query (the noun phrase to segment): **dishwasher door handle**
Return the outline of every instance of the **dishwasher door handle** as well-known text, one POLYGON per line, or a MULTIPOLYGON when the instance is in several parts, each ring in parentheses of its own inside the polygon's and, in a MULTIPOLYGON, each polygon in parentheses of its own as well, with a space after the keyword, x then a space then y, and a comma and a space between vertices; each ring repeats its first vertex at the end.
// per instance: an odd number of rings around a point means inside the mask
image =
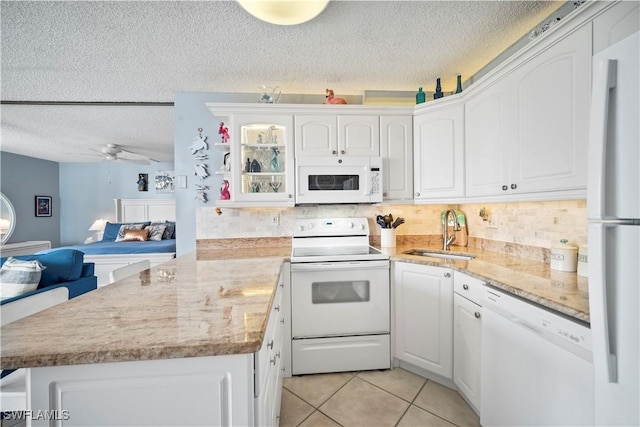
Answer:
POLYGON ((515 317, 511 316, 511 321, 541 336, 544 336, 544 330, 539 329, 538 327, 522 319, 515 317))

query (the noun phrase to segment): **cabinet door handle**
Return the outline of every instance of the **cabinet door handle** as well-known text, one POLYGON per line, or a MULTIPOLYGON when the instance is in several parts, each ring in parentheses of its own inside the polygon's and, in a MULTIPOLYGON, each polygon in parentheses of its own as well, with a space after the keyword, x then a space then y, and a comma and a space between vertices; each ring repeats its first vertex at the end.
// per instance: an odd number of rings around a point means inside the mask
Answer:
POLYGON ((277 306, 274 307, 274 310, 277 312, 279 312, 280 308, 278 304, 277 306))
POLYGON ((451 274, 447 272, 448 273, 444 273, 444 277, 446 278, 450 278, 451 276, 451 274))
POLYGON ((269 349, 273 349, 274 342, 272 339, 269 344, 268 342, 267 348, 268 347, 269 349))
POLYGON ((508 190, 508 186, 507 185, 503 185, 502 188, 503 191, 507 191, 508 190))
POLYGON ((417 191, 415 194, 416 197, 419 197, 420 195, 419 191, 418 193, 417 191))
POLYGON ((278 351, 275 356, 275 357, 280 358, 281 356, 280 351, 278 351))
POLYGON ((276 358, 274 355, 274 358, 270 359, 270 363, 274 365, 275 367, 276 362, 276 358))
POLYGON ((332 152, 333 155, 336 155, 337 153, 336 149, 335 151, 334 149, 332 152))
POLYGON ((463 284, 463 288, 464 290, 468 290, 469 288, 470 287, 466 284, 463 284))
POLYGON ((280 321, 280 323, 284 325, 285 321, 285 320, 283 317, 280 321))
POLYGON ((346 154, 346 151, 345 150, 341 150, 341 154, 344 154, 342 155, 346 154))
POLYGON ((284 287, 284 283, 280 283, 279 285, 282 289, 284 287))
POLYGON ((516 189, 517 187, 518 186, 514 183, 515 184, 511 184, 511 189, 516 189))
POLYGON ((477 310, 474 314, 475 318, 480 319, 481 317, 481 316, 480 312, 477 312, 477 310))
POLYGON ((288 198, 292 198, 292 194, 288 194, 288 198))

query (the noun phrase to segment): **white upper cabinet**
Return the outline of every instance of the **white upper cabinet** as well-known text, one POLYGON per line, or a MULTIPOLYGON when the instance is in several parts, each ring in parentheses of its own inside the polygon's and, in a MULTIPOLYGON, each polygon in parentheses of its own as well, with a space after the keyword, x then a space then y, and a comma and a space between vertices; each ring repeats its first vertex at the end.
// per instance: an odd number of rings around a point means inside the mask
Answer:
POLYGON ((297 157, 340 156, 352 156, 375 157, 380 156, 380 146, 379 119, 378 115, 364 115, 307 114, 295 116, 295 148, 297 157))
POLYGON ((636 1, 624 1, 616 4, 602 14, 596 17, 593 22, 593 53, 594 55, 619 41, 640 30, 640 2, 636 1))
POLYGON ((464 195, 464 120, 463 105, 460 101, 453 104, 416 113, 414 120, 414 194, 416 201, 426 200, 430 201, 437 200, 462 199, 464 195))
POLYGON ((514 117, 512 121, 513 149, 511 153, 511 182, 507 183, 512 190, 525 193, 575 189, 586 189, 588 132, 591 73, 591 26, 584 26, 517 69, 512 76, 512 88, 515 99, 514 117))
POLYGON ((540 197, 553 192, 574 191, 573 195, 579 195, 586 190, 588 129, 591 64, 591 26, 585 25, 528 60, 486 88, 470 98, 466 106, 466 146, 467 168, 466 197, 514 195, 526 194, 540 197))
POLYGON ((494 195, 509 179, 510 167, 508 128, 508 88, 506 82, 499 81, 476 94, 465 103, 465 146, 466 168, 466 197, 494 195))
POLYGON ((413 200, 413 115, 400 115, 398 116, 380 116, 380 153, 383 163, 383 197, 385 201, 413 200))

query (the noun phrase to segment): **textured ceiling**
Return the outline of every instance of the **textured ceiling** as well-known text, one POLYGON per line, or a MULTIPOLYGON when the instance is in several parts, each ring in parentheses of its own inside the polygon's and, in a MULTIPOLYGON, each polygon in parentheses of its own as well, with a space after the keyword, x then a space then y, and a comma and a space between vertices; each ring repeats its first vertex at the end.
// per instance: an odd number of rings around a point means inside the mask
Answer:
MULTIPOLYGON (((331 1, 320 17, 298 26, 276 26, 258 20, 247 14, 235 1, 183 1, 43 2, 1 1, 1 101, 171 103, 177 91, 222 92, 259 92, 259 85, 280 86, 284 94, 323 94, 326 87, 333 88, 337 95, 362 95, 365 90, 414 91, 421 85, 430 91, 437 76, 442 78, 443 90, 453 90, 456 75, 471 76, 561 6, 565 2, 537 1, 331 1)), ((2 150, 55 161, 99 161, 86 153, 112 142, 162 161, 173 160, 173 115, 171 106, 6 105, 2 105, 2 150)))

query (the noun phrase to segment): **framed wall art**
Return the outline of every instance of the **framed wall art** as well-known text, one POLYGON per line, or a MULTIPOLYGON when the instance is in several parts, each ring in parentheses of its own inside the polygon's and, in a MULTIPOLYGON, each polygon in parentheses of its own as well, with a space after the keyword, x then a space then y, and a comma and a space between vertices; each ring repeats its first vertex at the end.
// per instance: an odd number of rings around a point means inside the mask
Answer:
POLYGON ((52 196, 35 196, 35 217, 52 217, 52 196))

